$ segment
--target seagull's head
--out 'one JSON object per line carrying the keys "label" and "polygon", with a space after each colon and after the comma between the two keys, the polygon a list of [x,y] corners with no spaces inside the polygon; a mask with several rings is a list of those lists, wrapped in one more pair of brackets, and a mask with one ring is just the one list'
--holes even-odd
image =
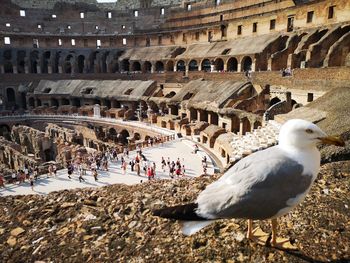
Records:
{"label": "seagull's head", "polygon": [[321,143],[330,144],[338,146],[343,146],[346,144],[342,140],[336,137],[329,136],[324,132],[316,125],[311,122],[299,119],[293,119],[286,122],[281,128],[279,136],[279,144],[284,146],[285,145],[292,146],[298,148],[309,148],[316,147],[316,143]]}

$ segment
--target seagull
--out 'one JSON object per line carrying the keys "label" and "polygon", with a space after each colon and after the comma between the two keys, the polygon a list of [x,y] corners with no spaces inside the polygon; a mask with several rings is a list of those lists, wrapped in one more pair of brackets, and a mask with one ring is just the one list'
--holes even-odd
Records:
{"label": "seagull", "polygon": [[[192,203],[154,210],[153,215],[165,218],[181,220],[183,234],[192,235],[208,225],[219,219],[244,219],[248,220],[247,238],[258,242],[263,237],[270,236],[259,244],[268,244],[269,239],[271,247],[297,249],[291,245],[284,246],[290,239],[277,238],[277,218],[285,215],[304,200],[320,170],[320,153],[316,147],[318,143],[332,144],[338,146],[346,145],[342,140],[336,137],[327,136],[316,124],[300,119],[293,119],[286,122],[281,128],[277,145],[254,153],[242,159],[233,166],[220,178],[206,187],[198,196],[196,200]],[[259,228],[253,229],[253,220],[271,220],[272,231],[271,236],[265,233]]]}

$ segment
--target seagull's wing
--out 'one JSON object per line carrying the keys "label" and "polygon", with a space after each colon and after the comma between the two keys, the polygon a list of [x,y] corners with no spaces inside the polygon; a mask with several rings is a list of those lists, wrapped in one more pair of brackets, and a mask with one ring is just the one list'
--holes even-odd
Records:
{"label": "seagull's wing", "polygon": [[300,195],[303,196],[312,184],[312,176],[307,174],[303,174],[303,166],[292,159],[288,156],[278,147],[273,147],[263,151],[257,152],[243,159],[229,170],[217,181],[208,186],[197,198],[198,207],[196,211],[198,215],[209,219],[222,218],[267,219],[275,216],[283,209],[287,208],[293,204],[292,200]]}

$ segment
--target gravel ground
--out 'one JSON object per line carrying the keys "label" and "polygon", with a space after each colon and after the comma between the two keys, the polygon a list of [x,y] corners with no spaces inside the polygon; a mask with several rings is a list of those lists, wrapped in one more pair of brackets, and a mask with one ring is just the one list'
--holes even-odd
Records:
{"label": "gravel ground", "polygon": [[[220,220],[202,230],[193,236],[187,237],[181,234],[179,223],[173,221],[152,216],[151,210],[168,205],[187,203],[194,200],[199,192],[209,183],[220,176],[200,177],[188,180],[165,180],[129,186],[125,185],[116,185],[92,189],[68,190],[51,193],[45,196],[34,195],[0,197],[0,262],[33,262],[37,261],[50,262],[292,262],[350,262],[350,256],[350,209],[350,161],[327,164],[323,166],[317,180],[305,201],[289,214],[280,220],[280,236],[289,237],[300,249],[295,252],[287,252],[259,245],[244,238],[246,222],[239,220]],[[265,231],[270,232],[267,222],[258,222]]]}

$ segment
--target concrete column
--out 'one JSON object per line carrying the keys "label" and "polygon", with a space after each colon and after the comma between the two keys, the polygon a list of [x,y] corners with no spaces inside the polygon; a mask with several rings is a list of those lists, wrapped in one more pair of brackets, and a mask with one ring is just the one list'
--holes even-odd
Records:
{"label": "concrete column", "polygon": [[13,72],[14,74],[18,74],[17,66],[14,65],[13,68]]}
{"label": "concrete column", "polygon": [[256,59],[255,57],[252,61],[251,71],[253,72],[256,71]]}
{"label": "concrete column", "polygon": [[200,62],[198,65],[198,71],[201,71],[202,69],[202,64]]}
{"label": "concrete column", "polygon": [[174,62],[174,72],[177,72],[177,64],[178,63]]}
{"label": "concrete column", "polygon": [[224,72],[227,72],[227,60],[226,63],[224,61]]}
{"label": "concrete column", "polygon": [[59,65],[58,68],[58,73],[61,74],[63,73],[63,70],[61,65]]}
{"label": "concrete column", "polygon": [[25,74],[29,74],[29,66],[26,64],[25,63],[24,70]]}
{"label": "concrete column", "polygon": [[239,135],[242,136],[243,134],[243,121],[244,120],[240,119],[239,131]]}
{"label": "concrete column", "polygon": [[185,66],[185,75],[188,76],[189,69],[189,65],[188,62]]}
{"label": "concrete column", "polygon": [[270,71],[272,70],[272,60],[271,56],[268,60],[267,70]]}
{"label": "concrete column", "polygon": [[48,74],[52,74],[53,73],[52,66],[50,65],[48,65]]}
{"label": "concrete column", "polygon": [[237,65],[237,72],[241,72],[241,63],[240,61]]}
{"label": "concrete column", "polygon": [[37,66],[37,74],[41,74],[41,68],[39,64],[37,64],[36,68]]}
{"label": "concrete column", "polygon": [[4,74],[4,65],[0,65],[0,73],[3,74]]}
{"label": "concrete column", "polygon": [[151,64],[151,73],[154,73],[155,71],[155,64]]}

